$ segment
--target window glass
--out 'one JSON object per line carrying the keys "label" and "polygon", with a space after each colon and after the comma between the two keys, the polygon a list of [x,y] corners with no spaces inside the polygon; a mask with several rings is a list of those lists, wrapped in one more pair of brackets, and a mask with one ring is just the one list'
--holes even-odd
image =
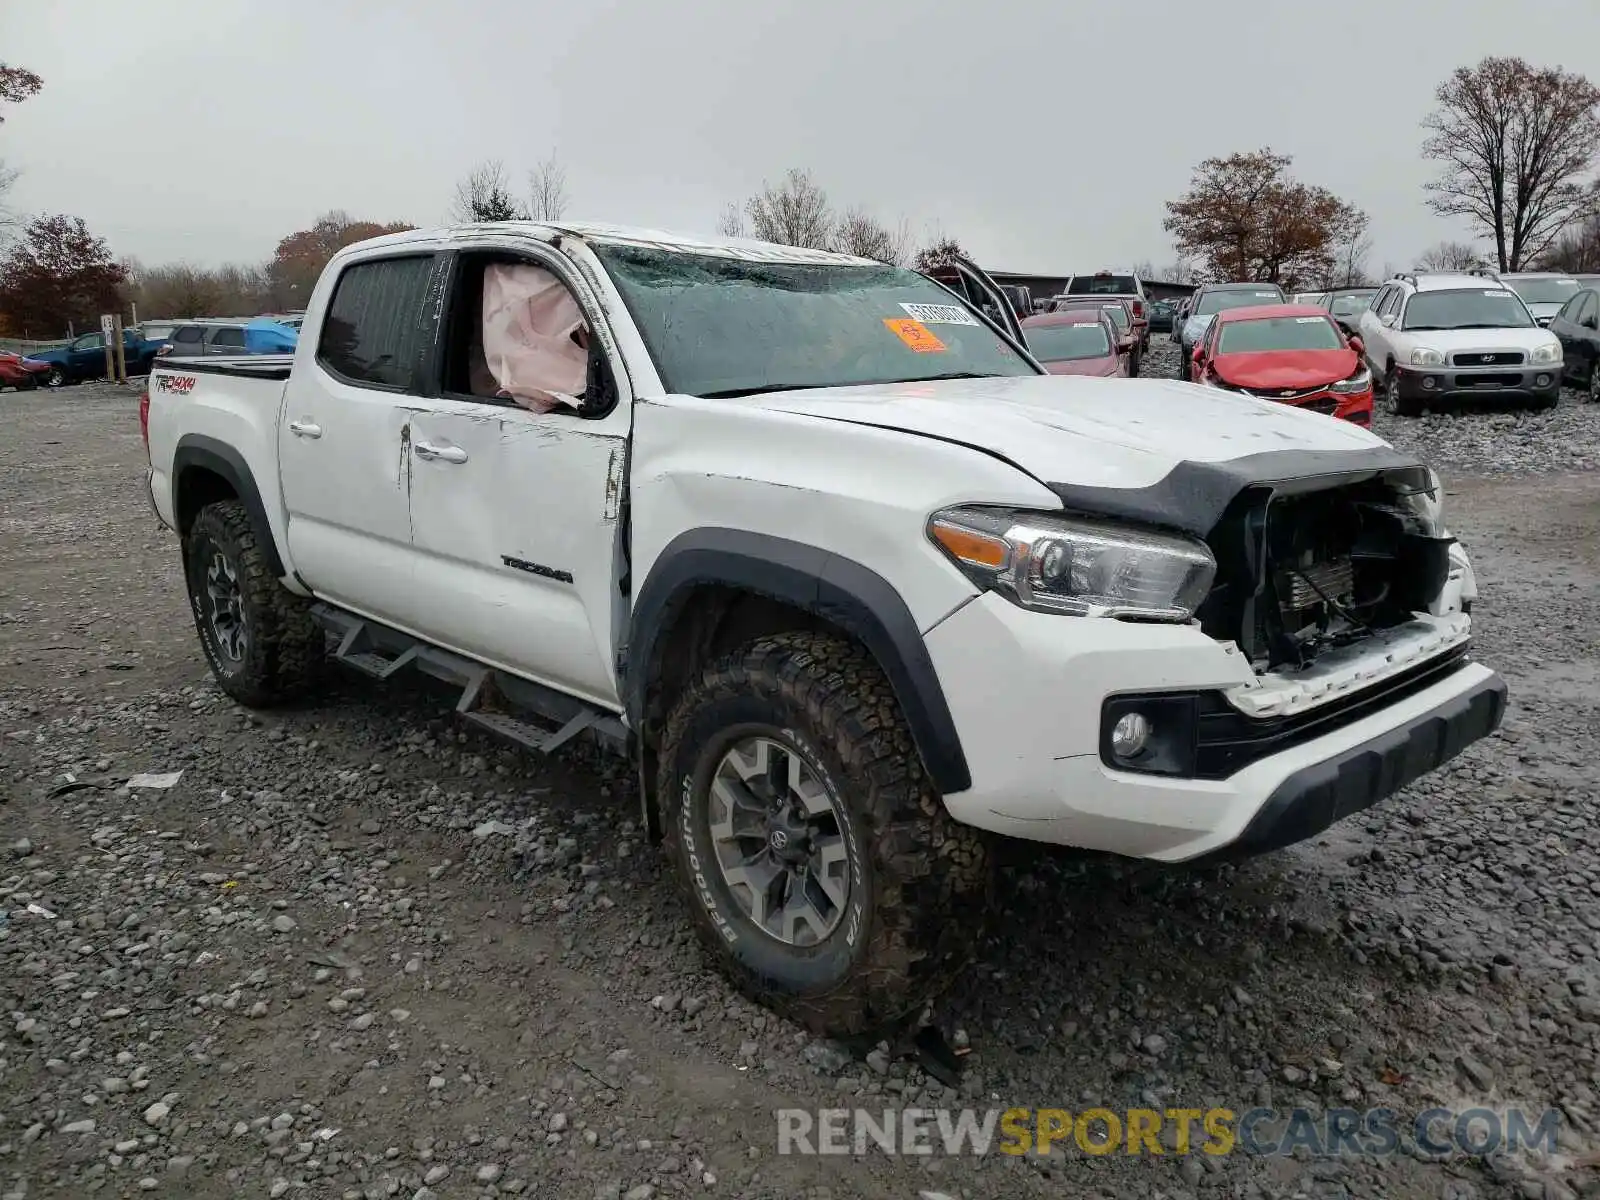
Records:
{"label": "window glass", "polygon": [[431,254],[362,261],[346,268],[338,280],[323,322],[316,357],[327,369],[351,382],[391,388],[408,388],[423,345],[423,302],[432,265]]}
{"label": "window glass", "polygon": [[1273,286],[1267,285],[1259,289],[1210,291],[1201,296],[1193,315],[1204,316],[1235,308],[1285,303],[1282,291]]}
{"label": "window glass", "polygon": [[1344,343],[1332,321],[1323,317],[1269,317],[1224,322],[1220,331],[1218,352],[1223,354],[1285,350],[1340,350]]}
{"label": "window glass", "polygon": [[1113,352],[1104,324],[1096,323],[1057,324],[1025,327],[1024,332],[1029,347],[1038,359],[1049,362],[1109,357]]}
{"label": "window glass", "polygon": [[72,349],[80,351],[103,349],[105,344],[103,334],[96,333],[91,335],[87,335],[79,339],[72,344]]}
{"label": "window glass", "polygon": [[1074,276],[1068,285],[1067,294],[1072,295],[1103,294],[1129,294],[1138,292],[1138,281],[1134,275],[1084,275]]}
{"label": "window glass", "polygon": [[1038,369],[936,283],[917,273],[891,266],[753,260],[674,249],[602,244],[595,249],[621,294],[669,390],[685,395],[729,397],[794,388],[831,387],[960,377],[1037,375]]}
{"label": "window glass", "polygon": [[243,348],[246,344],[244,331],[236,327],[223,327],[215,330],[211,339],[211,345],[215,346]]}
{"label": "window glass", "polygon": [[1425,292],[1414,295],[1407,306],[1402,325],[1405,330],[1442,330],[1472,328],[1526,328],[1534,324],[1526,308],[1514,292],[1503,288],[1473,289]]}

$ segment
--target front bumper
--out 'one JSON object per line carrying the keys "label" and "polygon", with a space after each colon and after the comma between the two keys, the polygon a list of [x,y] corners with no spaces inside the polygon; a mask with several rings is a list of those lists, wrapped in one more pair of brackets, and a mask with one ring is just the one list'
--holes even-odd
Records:
{"label": "front bumper", "polygon": [[1486,397],[1505,399],[1547,399],[1560,395],[1562,364],[1548,364],[1539,366],[1468,368],[1449,366],[1436,368],[1396,367],[1398,389],[1402,400],[1428,402]]}
{"label": "front bumper", "polygon": [[[1323,722],[1313,735],[1284,741],[1220,779],[1113,770],[1101,757],[1102,707],[1107,698],[1131,692],[1236,692],[1259,681],[1235,646],[1211,639],[1194,626],[1153,625],[1032,613],[986,593],[964,606],[924,635],[972,772],[972,787],[944,799],[956,820],[1008,836],[1172,863],[1221,853],[1256,854],[1313,835],[1333,821],[1378,802],[1494,729],[1503,709],[1505,688],[1494,672],[1470,660],[1381,704],[1353,705],[1346,719]],[[1360,694],[1389,678],[1394,646],[1374,645],[1370,663],[1351,663]]]}

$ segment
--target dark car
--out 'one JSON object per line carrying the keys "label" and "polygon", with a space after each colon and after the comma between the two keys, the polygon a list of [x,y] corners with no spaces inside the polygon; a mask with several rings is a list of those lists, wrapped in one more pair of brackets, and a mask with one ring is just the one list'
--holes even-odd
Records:
{"label": "dark car", "polygon": [[[44,364],[42,383],[52,387],[106,377],[106,349],[104,335],[97,331],[79,337],[62,347],[29,355],[27,361],[33,364]],[[124,330],[124,355],[128,375],[147,374],[159,347],[158,343],[145,340],[132,328]]]}
{"label": "dark car", "polygon": [[1030,317],[1021,324],[1029,349],[1050,374],[1122,377],[1126,375],[1126,358],[1119,348],[1119,332],[1109,310],[1084,307]]}
{"label": "dark car", "polygon": [[1286,303],[1284,295],[1278,284],[1268,282],[1238,282],[1201,285],[1194,295],[1189,313],[1179,329],[1181,378],[1192,378],[1191,358],[1194,348],[1203,340],[1206,328],[1217,313],[1234,308]]}
{"label": "dark car", "polygon": [[1150,306],[1149,326],[1152,332],[1171,332],[1174,327],[1176,307],[1171,301],[1154,301]]}
{"label": "dark car", "polygon": [[1583,389],[1589,402],[1600,402],[1600,288],[1588,287],[1571,297],[1552,319],[1548,328],[1561,342],[1563,353],[1563,375],[1566,382]]}
{"label": "dark car", "polygon": [[1333,289],[1321,295],[1316,305],[1328,311],[1347,336],[1356,336],[1360,314],[1368,308],[1379,290],[1375,287],[1350,287]]}
{"label": "dark car", "polygon": [[243,355],[247,353],[245,322],[200,320],[178,323],[158,350],[161,359],[229,355]]}

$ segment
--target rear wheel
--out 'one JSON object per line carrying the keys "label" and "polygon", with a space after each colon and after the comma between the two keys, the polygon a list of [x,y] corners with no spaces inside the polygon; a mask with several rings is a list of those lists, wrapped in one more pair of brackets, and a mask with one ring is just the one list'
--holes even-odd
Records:
{"label": "rear wheel", "polygon": [[815,1031],[842,1037],[878,1029],[913,1014],[945,988],[972,957],[988,909],[991,869],[981,833],[953,821],[926,775],[889,683],[866,651],[829,633],[796,633],[764,638],[707,668],[678,702],[664,730],[659,781],[665,838],[700,937],[745,993]]}
{"label": "rear wheel", "polygon": [[324,657],[324,637],[309,613],[309,604],[283,587],[274,576],[259,545],[246,509],[239,501],[225,501],[202,508],[187,535],[185,558],[186,582],[201,644],[220,687],[232,698],[251,707],[266,707],[296,697],[315,677]]}
{"label": "rear wheel", "polygon": [[1587,400],[1591,403],[1600,403],[1600,357],[1591,362],[1587,376],[1586,393]]}

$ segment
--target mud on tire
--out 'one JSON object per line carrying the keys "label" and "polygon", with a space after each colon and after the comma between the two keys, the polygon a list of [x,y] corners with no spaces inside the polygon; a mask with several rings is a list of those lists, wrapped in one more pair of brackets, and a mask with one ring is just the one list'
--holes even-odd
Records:
{"label": "mud on tire", "polygon": [[[744,993],[817,1032],[846,1036],[878,1030],[916,1012],[959,974],[980,942],[991,898],[992,868],[983,834],[953,821],[925,771],[891,689],[874,660],[857,644],[829,634],[796,633],[763,638],[706,668],[683,694],[664,726],[658,782],[666,848],[677,870],[699,936]],[[712,811],[729,811],[711,798],[711,783],[729,751],[746,739],[765,736],[790,744],[831,794],[849,859],[849,892],[836,927],[813,945],[791,945],[758,925],[725,878],[711,833]]]}
{"label": "mud on tire", "polygon": [[[210,504],[199,512],[185,539],[184,558],[186,584],[200,642],[219,685],[231,698],[251,707],[266,707],[295,698],[316,678],[324,659],[324,636],[310,616],[308,602],[283,588],[268,566],[245,507],[235,500]],[[217,606],[227,610],[219,620]]]}

